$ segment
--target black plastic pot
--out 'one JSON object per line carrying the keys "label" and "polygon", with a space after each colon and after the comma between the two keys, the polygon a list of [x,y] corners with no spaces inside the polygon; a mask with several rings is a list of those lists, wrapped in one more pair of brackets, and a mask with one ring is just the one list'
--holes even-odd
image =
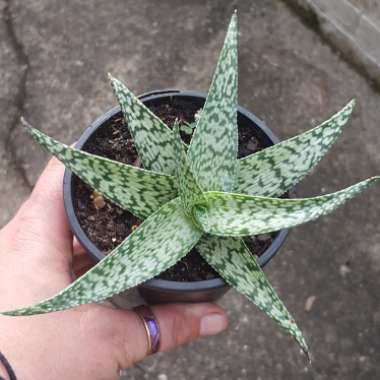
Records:
{"label": "black plastic pot", "polygon": [[[186,302],[192,302],[213,301],[219,298],[230,289],[229,285],[221,278],[215,278],[215,279],[191,282],[180,282],[157,279],[152,279],[139,286],[139,291],[143,298],[149,303]],[[85,249],[98,261],[102,259],[104,255],[89,239],[82,229],[75,214],[73,199],[73,176],[71,171],[66,169],[64,177],[64,203],[69,223],[74,234]],[[206,94],[194,91],[184,91],[168,89],[164,90],[151,92],[141,95],[140,98],[144,104],[155,104],[164,102],[169,100],[174,101],[189,102],[196,105],[197,109],[202,107],[206,98]],[[250,126],[255,129],[261,144],[267,147],[277,143],[279,140],[270,129],[266,127],[262,121],[242,107],[238,107],[238,126]],[[94,133],[97,130],[106,124],[107,120],[121,112],[119,107],[115,107],[93,122],[84,132],[76,144],[76,148],[81,149]],[[288,230],[282,230],[277,233],[275,238],[272,243],[259,258],[258,261],[262,267],[269,262],[278,251],[284,242],[288,234]]]}

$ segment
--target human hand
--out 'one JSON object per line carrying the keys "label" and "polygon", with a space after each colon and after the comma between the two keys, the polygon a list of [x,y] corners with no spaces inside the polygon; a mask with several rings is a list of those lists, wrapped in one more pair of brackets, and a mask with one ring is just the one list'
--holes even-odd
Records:
{"label": "human hand", "polygon": [[[10,362],[18,378],[24,380],[34,379],[97,380],[116,379],[120,369],[129,367],[146,356],[148,345],[146,332],[140,319],[135,312],[117,309],[104,305],[92,304],[54,313],[27,317],[9,317],[0,315],[0,350]],[[41,176],[30,198],[25,202],[11,222],[0,231],[0,310],[5,311],[34,304],[56,293],[71,283],[77,274],[82,272],[92,265],[90,257],[73,248],[73,238],[67,223],[63,205],[62,183],[64,166],[53,158]],[[152,308],[161,330],[161,340],[160,351],[168,350],[203,336],[214,335],[225,329],[227,325],[227,318],[223,310],[215,304],[205,303],[203,304],[180,304],[154,306]],[[0,375],[8,379],[5,370],[0,363]]]}

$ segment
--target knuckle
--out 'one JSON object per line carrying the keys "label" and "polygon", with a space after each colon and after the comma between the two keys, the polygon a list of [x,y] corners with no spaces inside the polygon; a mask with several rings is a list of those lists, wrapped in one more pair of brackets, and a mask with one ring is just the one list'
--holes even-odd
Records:
{"label": "knuckle", "polygon": [[171,331],[171,339],[174,346],[179,346],[191,341],[195,339],[199,336],[199,321],[194,317],[189,316],[184,313],[177,313],[173,319]]}
{"label": "knuckle", "polygon": [[[141,341],[139,342],[132,338],[140,326],[140,321],[138,317],[135,313],[131,313],[125,314],[125,311],[112,309],[106,310],[108,309],[103,308],[102,313],[107,318],[103,318],[103,321],[107,321],[111,318],[120,322],[111,324],[105,322],[104,331],[105,335],[102,339],[102,341],[109,341],[109,349],[112,355],[116,360],[119,368],[125,368],[141,360],[141,355],[146,352],[145,341],[145,336],[141,333]],[[129,325],[137,327],[131,335],[131,330],[125,327]],[[125,319],[126,315],[128,317],[127,322]],[[140,344],[144,347],[142,350]]]}

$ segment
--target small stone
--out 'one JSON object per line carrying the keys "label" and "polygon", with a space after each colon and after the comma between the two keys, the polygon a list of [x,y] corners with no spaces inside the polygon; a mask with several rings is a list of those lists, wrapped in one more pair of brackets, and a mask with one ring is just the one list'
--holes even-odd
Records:
{"label": "small stone", "polygon": [[106,205],[106,203],[103,197],[104,196],[98,195],[93,200],[93,201],[95,208],[99,210],[100,209],[104,208]]}
{"label": "small stone", "polygon": [[255,236],[256,239],[260,242],[265,242],[270,240],[271,238],[271,234],[267,234],[269,233],[265,234],[260,234]]}
{"label": "small stone", "polygon": [[367,357],[365,356],[359,356],[358,360],[359,360],[360,363],[365,363],[363,362],[367,361]]}
{"label": "small stone", "polygon": [[256,138],[255,137],[251,137],[251,138],[247,144],[247,149],[248,149],[253,152],[253,151],[257,150],[258,144],[258,142]]}
{"label": "small stone", "polygon": [[312,295],[313,296],[309,296],[306,301],[305,304],[304,308],[306,312],[310,312],[316,299],[316,296]]}
{"label": "small stone", "polygon": [[243,315],[241,318],[241,322],[245,324],[248,324],[249,323],[249,319],[247,315]]}
{"label": "small stone", "polygon": [[197,110],[194,116],[195,121],[198,122],[201,116],[202,112],[202,108],[201,108]]}
{"label": "small stone", "polygon": [[94,190],[91,194],[90,197],[91,199],[95,199],[97,197],[101,195],[101,194]]}
{"label": "small stone", "polygon": [[344,277],[350,273],[351,273],[351,268],[346,264],[344,264],[339,267],[339,272],[342,277]]}
{"label": "small stone", "polygon": [[138,227],[138,226],[139,225],[135,224],[131,226],[131,230],[132,232],[136,230]]}
{"label": "small stone", "polygon": [[162,373],[158,375],[157,379],[160,380],[168,380],[168,376],[165,374]]}

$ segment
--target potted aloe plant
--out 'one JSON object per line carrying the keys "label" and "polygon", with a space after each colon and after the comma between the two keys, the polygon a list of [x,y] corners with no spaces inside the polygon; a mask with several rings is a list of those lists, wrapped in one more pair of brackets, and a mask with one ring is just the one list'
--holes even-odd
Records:
{"label": "potted aloe plant", "polygon": [[[95,190],[92,197],[96,207],[103,210],[107,201],[128,212],[130,229],[126,238],[94,267],[61,292],[35,305],[3,313],[14,316],[47,313],[105,299],[124,290],[144,283],[172,267],[194,249],[223,280],[243,294],[295,338],[304,352],[308,353],[307,345],[297,325],[266,279],[257,258],[248,248],[246,237],[260,236],[302,224],[329,213],[368,187],[380,177],[373,177],[338,192],[313,198],[299,199],[284,197],[319,161],[340,134],[354,107],[354,101],[349,102],[341,111],[319,126],[300,135],[275,145],[276,139],[256,119],[237,106],[237,16],[233,15],[206,101],[199,94],[183,93],[190,98],[188,105],[192,110],[189,118],[170,112],[157,117],[147,106],[158,112],[176,98],[176,93],[154,94],[139,100],[119,81],[111,77],[111,82],[124,116],[122,120],[118,109],[106,115],[86,132],[80,143],[80,148],[92,141],[87,147],[89,151],[102,142],[102,133],[111,128],[117,140],[126,142],[122,149],[135,154],[119,163],[112,151],[107,158],[59,143],[36,129],[27,128],[33,138],[59,159],[83,181]],[[249,141],[255,133],[263,149],[238,160],[241,151],[237,141],[246,143],[247,133]],[[75,180],[67,174],[65,185],[72,196]],[[224,283],[221,279],[215,286],[225,291]],[[286,235],[286,230],[272,253],[276,251]],[[112,129],[112,123],[121,125],[121,129]],[[123,132],[127,136],[125,140],[118,139]],[[186,102],[180,104],[186,114]],[[160,96],[166,98],[166,102],[160,103]]]}

